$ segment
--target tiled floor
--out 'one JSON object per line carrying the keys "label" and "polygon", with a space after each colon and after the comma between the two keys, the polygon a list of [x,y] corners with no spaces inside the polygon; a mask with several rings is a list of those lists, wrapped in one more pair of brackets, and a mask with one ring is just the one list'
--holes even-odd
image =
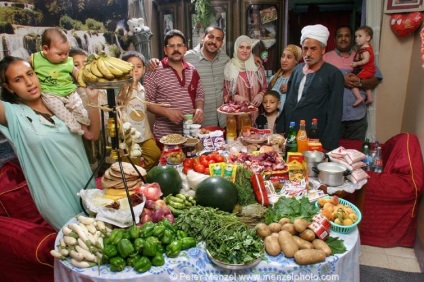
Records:
{"label": "tiled floor", "polygon": [[415,256],[413,248],[404,248],[400,247],[388,248],[381,248],[364,245],[361,245],[360,264],[365,265],[391,269],[410,272],[421,272],[419,265]]}

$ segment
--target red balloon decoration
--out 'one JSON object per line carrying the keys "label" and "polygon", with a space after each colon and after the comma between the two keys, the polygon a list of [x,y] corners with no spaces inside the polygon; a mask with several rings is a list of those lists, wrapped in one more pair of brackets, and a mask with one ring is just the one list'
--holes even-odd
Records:
{"label": "red balloon decoration", "polygon": [[420,27],[423,21],[423,13],[419,12],[410,12],[412,13],[393,14],[391,17],[390,22],[390,26],[393,32],[398,36],[402,38],[406,37],[411,34]]}

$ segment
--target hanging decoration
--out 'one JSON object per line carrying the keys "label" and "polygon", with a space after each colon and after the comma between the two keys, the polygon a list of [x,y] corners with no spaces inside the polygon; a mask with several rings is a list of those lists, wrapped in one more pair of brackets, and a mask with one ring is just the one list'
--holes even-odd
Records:
{"label": "hanging decoration", "polygon": [[419,12],[413,12],[409,13],[405,13],[395,14],[391,15],[390,24],[390,26],[393,32],[398,36],[402,38],[404,38],[410,35],[411,34],[420,27],[423,21],[423,13]]}

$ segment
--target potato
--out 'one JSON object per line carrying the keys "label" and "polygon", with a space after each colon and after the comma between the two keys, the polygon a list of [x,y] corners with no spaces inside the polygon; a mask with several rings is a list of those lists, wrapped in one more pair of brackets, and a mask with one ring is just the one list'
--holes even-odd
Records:
{"label": "potato", "polygon": [[303,249],[298,251],[294,254],[294,256],[295,262],[301,265],[313,264],[316,263],[324,261],[326,257],[324,251],[316,249]]}
{"label": "potato", "polygon": [[310,230],[311,229],[307,229],[305,230],[299,234],[300,238],[301,238],[307,241],[311,242],[316,238],[315,235],[314,231]]}
{"label": "potato", "polygon": [[326,242],[321,239],[315,239],[312,241],[312,245],[313,245],[315,249],[323,250],[326,255],[326,256],[330,256],[332,253],[331,249],[327,244]]}
{"label": "potato", "polygon": [[282,226],[278,223],[272,223],[268,225],[269,229],[270,229],[271,233],[277,233],[282,230],[281,229]]}
{"label": "potato", "polygon": [[272,233],[268,236],[271,236],[275,238],[277,238],[278,241],[278,238],[279,234],[277,233]]}
{"label": "potato", "polygon": [[256,230],[258,235],[262,238],[264,238],[270,235],[271,233],[271,232],[268,226],[264,223],[260,223],[256,225]]}
{"label": "potato", "polygon": [[278,223],[282,226],[287,223],[291,223],[291,220],[288,218],[281,218]]}
{"label": "potato", "polygon": [[278,242],[281,250],[285,256],[285,257],[292,258],[294,255],[299,249],[299,248],[295,240],[294,240],[292,235],[286,230],[283,230],[279,232]]}
{"label": "potato", "polygon": [[278,239],[277,237],[270,235],[272,236],[267,236],[264,241],[265,249],[266,252],[271,256],[276,256],[280,254],[281,250]]}
{"label": "potato", "polygon": [[291,235],[295,235],[296,233],[296,231],[295,231],[293,223],[287,223],[283,225],[282,224],[281,230],[285,230],[289,232]]}
{"label": "potato", "polygon": [[299,247],[299,249],[313,249],[314,247],[312,243],[301,238],[297,236],[293,236],[293,238],[296,242]]}
{"label": "potato", "polygon": [[293,225],[294,223],[294,229],[298,232],[300,233],[304,231],[310,224],[308,221],[302,218],[297,218],[299,219],[295,219]]}

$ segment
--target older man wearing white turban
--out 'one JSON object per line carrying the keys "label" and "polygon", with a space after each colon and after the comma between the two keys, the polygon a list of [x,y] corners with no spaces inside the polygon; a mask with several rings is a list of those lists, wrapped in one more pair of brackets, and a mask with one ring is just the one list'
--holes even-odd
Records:
{"label": "older man wearing white turban", "polygon": [[283,110],[276,122],[276,128],[277,132],[284,133],[288,130],[290,121],[295,121],[297,129],[300,121],[305,119],[307,132],[309,127],[313,118],[317,118],[320,129],[320,140],[325,151],[329,151],[338,147],[343,103],[344,79],[342,72],[337,68],[330,64],[324,62],[323,57],[329,34],[328,29],[322,25],[319,24],[306,26],[302,29],[300,42],[302,46],[302,52],[304,63],[297,65],[292,74],[288,82],[288,87],[286,101]]}

